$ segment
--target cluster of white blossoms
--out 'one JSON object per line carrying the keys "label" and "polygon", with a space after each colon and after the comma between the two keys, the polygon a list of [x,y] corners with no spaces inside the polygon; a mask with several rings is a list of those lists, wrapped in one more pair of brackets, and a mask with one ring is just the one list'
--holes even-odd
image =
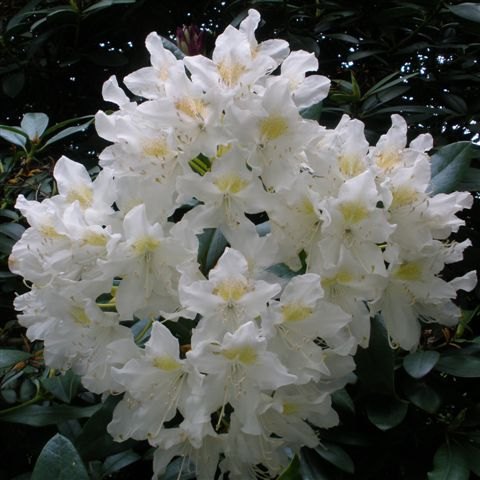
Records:
{"label": "cluster of white blossoms", "polygon": [[[470,193],[429,194],[431,136],[422,134],[407,146],[405,120],[393,114],[391,127],[373,147],[365,140],[363,123],[345,116],[333,131],[301,116],[299,112],[327,97],[330,81],[314,73],[319,66],[313,54],[289,50],[287,42],[278,39],[257,43],[254,33],[261,17],[253,9],[237,29],[230,26],[217,39],[212,60],[200,55],[177,60],[154,32],[146,39],[152,65],[128,75],[123,82],[140,101],[131,101],[113,77],[104,85],[104,99],[119,105],[116,113],[95,115],[98,134],[113,143],[100,154],[101,171],[93,182],[83,166],[62,156],[54,170],[58,194],[40,203],[20,196],[16,205],[31,225],[13,249],[9,267],[29,283],[32,289],[14,302],[30,339],[44,341],[45,362],[51,367],[76,371],[87,389],[100,394],[125,394],[115,409],[109,431],[116,440],[147,440],[154,448],[154,478],[159,477],[173,458],[181,455],[200,479],[213,479],[218,468],[232,479],[273,477],[283,470],[299,447],[319,445],[315,428],[337,425],[338,417],[331,405],[331,394],[354,379],[354,355],[358,347],[368,347],[371,316],[382,315],[392,345],[413,351],[420,340],[421,321],[455,325],[460,311],[452,302],[458,289],[471,290],[477,281],[474,272],[448,282],[439,277],[445,264],[458,261],[469,242],[457,243],[447,240],[463,223],[455,213],[472,205]],[[217,229],[228,243],[210,272],[199,264],[199,239],[206,229]],[[179,342],[172,324],[191,330],[188,341]],[[133,321],[147,323],[143,332],[131,333]]]}

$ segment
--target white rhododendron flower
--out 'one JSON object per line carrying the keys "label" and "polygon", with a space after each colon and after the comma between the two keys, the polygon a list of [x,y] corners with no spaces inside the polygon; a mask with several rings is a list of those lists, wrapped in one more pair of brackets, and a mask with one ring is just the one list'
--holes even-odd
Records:
{"label": "white rhododendron flower", "polygon": [[371,317],[382,317],[391,345],[413,351],[419,344],[422,325],[431,321],[452,327],[461,314],[454,302],[458,289],[470,290],[477,284],[474,271],[446,282],[441,276],[445,264],[460,261],[469,242],[447,241],[464,223],[456,214],[473,203],[470,193],[431,194],[430,135],[421,135],[407,145],[407,124],[401,116],[392,114],[392,127],[371,147],[365,137],[363,122],[344,116],[333,131],[301,116],[300,111],[325,99],[331,81],[317,73],[318,62],[312,53],[293,51],[283,39],[258,43],[254,34],[261,16],[252,9],[237,29],[230,25],[217,39],[211,60],[200,55],[179,59],[166,49],[159,34],[151,33],[146,42],[152,64],[128,75],[123,82],[133,95],[127,95],[113,76],[104,84],[103,97],[119,107],[114,113],[97,112],[96,131],[111,144],[98,156],[102,170],[93,181],[84,166],[62,156],[53,170],[59,193],[41,202],[19,196],[16,205],[30,224],[9,257],[10,270],[29,282],[30,291],[16,298],[15,305],[30,340],[44,341],[46,365],[63,370],[70,368],[81,377],[84,387],[96,393],[122,395],[107,429],[115,440],[147,440],[153,448],[154,479],[161,476],[175,456],[201,480],[213,479],[218,471],[238,480],[276,477],[303,446],[316,447],[320,441],[316,428],[330,428],[340,421],[332,405],[332,394],[355,380],[355,352],[369,346]]}

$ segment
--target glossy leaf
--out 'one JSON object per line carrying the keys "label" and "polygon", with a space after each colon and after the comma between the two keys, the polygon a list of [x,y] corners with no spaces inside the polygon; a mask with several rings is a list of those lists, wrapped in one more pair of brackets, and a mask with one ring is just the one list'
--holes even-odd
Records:
{"label": "glossy leaf", "polygon": [[56,434],[45,446],[41,452],[35,465],[32,475],[31,480],[73,480],[89,480],[89,477],[81,458],[75,448],[69,440],[60,434]]}
{"label": "glossy leaf", "polygon": [[462,180],[458,186],[458,189],[462,191],[466,190],[469,191],[480,191],[480,168],[468,168],[465,172]]}
{"label": "glossy leaf", "polygon": [[436,413],[441,406],[442,400],[439,394],[431,387],[423,381],[414,380],[407,377],[402,381],[403,392],[406,398],[414,405],[430,413]]}
{"label": "glossy leaf", "polygon": [[112,455],[106,458],[103,464],[103,475],[106,476],[110,475],[139,460],[141,459],[141,456],[132,450],[130,449],[125,451]]}
{"label": "glossy leaf", "polygon": [[85,460],[100,459],[107,455],[116,453],[125,449],[125,445],[113,441],[112,437],[107,433],[106,428],[112,418],[113,411],[117,403],[122,399],[119,395],[115,397],[111,396],[103,403],[85,424],[81,432],[76,439],[75,446]]}
{"label": "glossy leaf", "polygon": [[162,43],[164,47],[168,50],[179,60],[183,59],[185,56],[184,52],[180,49],[177,45],[167,38],[161,36]]}
{"label": "glossy leaf", "polygon": [[328,464],[312,449],[303,448],[300,452],[299,456],[300,462],[300,469],[303,480],[334,480],[334,478],[328,470]]}
{"label": "glossy leaf", "polygon": [[480,357],[471,355],[465,355],[461,353],[455,353],[442,355],[435,367],[435,369],[448,374],[459,377],[472,378],[476,378],[480,377]]}
{"label": "glossy leaf", "polygon": [[3,223],[5,224],[0,224],[0,234],[3,234],[14,240],[18,240],[22,235],[26,228],[22,225],[17,223]]}
{"label": "glossy leaf", "polygon": [[471,142],[457,142],[440,148],[431,158],[431,186],[432,194],[443,193],[449,193],[455,190],[460,183],[464,178],[470,164],[470,160],[477,154],[477,150]]}
{"label": "glossy leaf", "polygon": [[13,245],[17,242],[15,240],[5,236],[0,235],[0,253],[2,253],[6,255],[8,255],[11,253]]}
{"label": "glossy leaf", "polygon": [[25,150],[26,141],[28,137],[23,131],[18,128],[6,126],[7,125],[0,125],[0,137],[9,142],[21,147]]}
{"label": "glossy leaf", "polygon": [[85,14],[89,14],[94,13],[96,12],[115,5],[124,4],[128,4],[135,3],[136,0],[100,0],[100,1],[90,6],[83,10],[84,15]]}
{"label": "glossy leaf", "polygon": [[79,125],[66,128],[50,138],[45,142],[44,146],[46,146],[56,142],[74,134],[86,131],[91,124],[93,123],[93,119]]}
{"label": "glossy leaf", "polygon": [[404,94],[410,89],[410,85],[399,85],[382,90],[375,94],[368,97],[363,104],[363,110],[367,111],[377,107],[394,99]]}
{"label": "glossy leaf", "polygon": [[428,480],[469,480],[469,470],[467,462],[461,448],[456,445],[448,444],[443,444],[436,452],[433,461],[433,469],[428,474]]}
{"label": "glossy leaf", "polygon": [[289,465],[279,476],[277,480],[302,480],[302,476],[300,470],[300,460],[296,454],[293,459]]}
{"label": "glossy leaf", "polygon": [[348,393],[346,389],[338,390],[332,394],[332,401],[334,406],[336,410],[340,410],[353,415],[355,414],[355,405],[351,397]]}
{"label": "glossy leaf", "polygon": [[421,378],[430,372],[433,368],[439,359],[441,355],[436,351],[430,351],[426,350],[424,351],[419,351],[408,354],[403,360],[403,365],[405,369],[410,376],[414,378]]}
{"label": "glossy leaf", "polygon": [[359,381],[368,393],[376,392],[390,394],[394,395],[394,354],[389,344],[386,330],[379,317],[374,317],[372,321],[371,333],[369,347],[365,349],[359,348],[355,358],[357,366],[356,370]]}
{"label": "glossy leaf", "polygon": [[475,446],[470,443],[461,443],[461,449],[464,456],[467,462],[469,468],[475,475],[480,476],[480,448]]}
{"label": "glossy leaf", "polygon": [[80,383],[80,378],[70,370],[63,374],[42,379],[41,384],[46,390],[62,401],[68,403],[76,396]]}
{"label": "glossy leaf", "polygon": [[476,22],[480,22],[480,3],[464,2],[466,3],[462,3],[455,5],[447,5],[447,7],[451,12],[460,17],[468,20]]}
{"label": "glossy leaf", "polygon": [[27,359],[31,357],[30,353],[17,350],[2,349],[0,352],[0,368],[4,368],[12,366],[19,362]]}
{"label": "glossy leaf", "polygon": [[20,125],[22,129],[28,136],[30,140],[34,140],[39,138],[45,131],[47,127],[49,122],[49,118],[46,114],[42,113],[26,113],[23,117]]}
{"label": "glossy leaf", "polygon": [[368,419],[378,428],[385,431],[393,428],[399,425],[405,417],[408,409],[408,404],[399,400],[395,397],[381,396],[377,396],[369,399],[366,407]]}
{"label": "glossy leaf", "polygon": [[403,75],[399,76],[399,72],[395,72],[387,76],[378,82],[372,87],[364,94],[363,98],[367,98],[372,95],[388,89],[401,83],[405,83],[408,79],[418,75],[415,73],[407,75]]}
{"label": "glossy leaf", "polygon": [[40,426],[53,425],[71,419],[85,418],[89,417],[99,409],[100,405],[95,405],[84,407],[80,407],[65,405],[30,405],[5,413],[0,413],[0,421],[24,424],[32,426]]}
{"label": "glossy leaf", "polygon": [[198,260],[200,264],[202,272],[206,275],[215,265],[223,253],[228,243],[219,229],[206,229],[199,237],[199,241]]}
{"label": "glossy leaf", "polygon": [[345,451],[345,450],[337,445],[328,442],[322,441],[319,447],[316,447],[315,450],[323,459],[332,464],[341,470],[347,473],[353,474],[355,469],[353,461],[349,455]]}

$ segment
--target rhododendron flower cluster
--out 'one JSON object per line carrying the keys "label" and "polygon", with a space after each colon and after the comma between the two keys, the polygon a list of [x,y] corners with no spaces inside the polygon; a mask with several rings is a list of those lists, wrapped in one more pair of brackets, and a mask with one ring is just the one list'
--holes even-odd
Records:
{"label": "rhododendron flower cluster", "polygon": [[[455,213],[472,205],[470,193],[430,194],[430,134],[421,135],[408,145],[406,121],[393,114],[391,127],[373,147],[365,139],[363,122],[344,116],[333,131],[301,116],[300,111],[325,99],[331,82],[316,73],[318,62],[312,53],[290,50],[287,42],[278,39],[258,43],[254,35],[261,16],[253,9],[237,29],[230,26],[217,39],[212,59],[199,55],[177,59],[154,32],[146,40],[152,64],[127,76],[123,82],[134,95],[131,101],[113,77],[104,84],[103,97],[119,107],[113,114],[97,113],[96,127],[100,136],[112,143],[100,155],[101,171],[93,182],[84,167],[63,156],[53,170],[59,193],[40,203],[20,196],[16,205],[31,225],[13,249],[9,266],[32,286],[29,292],[17,297],[15,304],[30,339],[44,341],[47,366],[77,372],[86,388],[98,394],[123,394],[108,429],[116,440],[147,440],[154,448],[154,477],[159,477],[173,458],[180,455],[200,479],[213,479],[218,468],[232,479],[275,476],[288,465],[293,451],[320,443],[315,428],[335,426],[339,419],[331,404],[331,394],[355,379],[354,353],[369,344],[371,316],[382,316],[391,344],[411,351],[418,345],[422,321],[452,326],[459,320],[459,309],[452,303],[458,289],[471,290],[477,281],[473,272],[447,282],[439,276],[445,264],[458,261],[469,242],[457,243],[447,240],[463,223]],[[209,270],[200,260],[206,234],[214,231],[226,246]],[[176,336],[178,325],[188,335]]]}

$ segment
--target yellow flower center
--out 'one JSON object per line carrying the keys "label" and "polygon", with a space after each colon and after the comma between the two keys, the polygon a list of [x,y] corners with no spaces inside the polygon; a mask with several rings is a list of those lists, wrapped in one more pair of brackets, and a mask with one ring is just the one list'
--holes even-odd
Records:
{"label": "yellow flower center", "polygon": [[231,87],[237,84],[240,77],[246,71],[246,67],[244,65],[237,63],[232,63],[225,61],[218,63],[217,68],[218,72],[223,82],[226,86]]}
{"label": "yellow flower center", "polygon": [[218,283],[216,287],[212,291],[212,293],[219,296],[227,302],[236,301],[240,300],[248,291],[248,285],[246,281],[242,280],[228,279]]}
{"label": "yellow flower center", "polygon": [[387,151],[377,156],[376,160],[376,164],[382,169],[388,172],[389,171],[396,167],[400,159],[400,156],[398,152],[391,151]]}
{"label": "yellow flower center", "polygon": [[107,238],[104,234],[100,233],[93,232],[89,232],[85,235],[84,240],[87,245],[103,247],[107,244]]}
{"label": "yellow flower center", "polygon": [[392,199],[391,208],[397,208],[412,204],[418,199],[418,192],[414,189],[408,186],[401,186],[392,191]]}
{"label": "yellow flower center", "polygon": [[420,264],[416,262],[406,262],[395,268],[393,275],[396,279],[404,281],[416,281],[420,279],[422,275],[422,269]]}
{"label": "yellow flower center", "polygon": [[217,150],[216,157],[219,158],[221,157],[230,151],[232,147],[232,144],[221,144],[217,146]]}
{"label": "yellow flower center", "polygon": [[313,313],[313,309],[307,306],[297,303],[293,303],[289,304],[286,304],[281,307],[283,318],[283,322],[287,323],[290,322],[292,323],[301,321],[307,318]]}
{"label": "yellow flower center", "polygon": [[358,202],[351,201],[349,202],[345,202],[340,205],[340,210],[344,218],[345,222],[350,224],[354,224],[358,223],[368,217],[368,211],[365,206]]}
{"label": "yellow flower center", "polygon": [[57,231],[53,226],[49,225],[42,225],[40,228],[40,233],[49,238],[56,239],[63,237],[64,237],[64,235],[57,232]]}
{"label": "yellow flower center", "polygon": [[134,252],[138,255],[144,255],[155,250],[161,242],[159,240],[148,236],[146,236],[137,240],[132,246]]}
{"label": "yellow flower center", "polygon": [[308,197],[304,197],[300,203],[298,207],[298,210],[302,213],[308,215],[316,215],[315,207],[314,206],[312,202]]}
{"label": "yellow flower center", "polygon": [[283,409],[282,413],[286,415],[289,415],[294,414],[298,412],[298,406],[295,404],[290,402],[286,402],[284,403],[283,404]]}
{"label": "yellow flower center", "polygon": [[321,279],[321,283],[323,288],[329,288],[337,284],[345,284],[351,282],[353,279],[353,277],[349,272],[345,271],[339,271],[335,276]]}
{"label": "yellow flower center", "polygon": [[91,188],[86,186],[79,186],[78,188],[70,190],[67,195],[67,201],[71,203],[77,200],[82,208],[87,208],[91,206],[93,198],[93,193]]}
{"label": "yellow flower center", "polygon": [[177,110],[194,119],[199,118],[203,119],[206,111],[206,106],[205,102],[200,99],[197,99],[189,97],[185,97],[175,102],[175,106]]}
{"label": "yellow flower center", "polygon": [[261,136],[265,139],[270,141],[275,140],[285,134],[288,129],[288,124],[285,118],[279,115],[270,115],[260,121],[260,128]]}
{"label": "yellow flower center", "polygon": [[242,190],[247,186],[247,182],[239,176],[232,174],[228,174],[230,175],[225,175],[215,180],[214,183],[218,188],[221,192],[226,193],[234,194],[238,193]]}
{"label": "yellow flower center", "polygon": [[240,347],[222,350],[221,352],[223,356],[229,360],[234,361],[238,361],[244,364],[250,365],[256,362],[257,358],[257,353],[255,349],[251,346],[247,345],[247,346]]}
{"label": "yellow flower center", "polygon": [[164,139],[159,139],[146,144],[143,149],[143,153],[148,156],[163,158],[168,155],[170,151]]}
{"label": "yellow flower center", "polygon": [[364,171],[365,167],[363,162],[361,158],[357,156],[347,155],[343,155],[338,158],[339,171],[345,176],[348,177],[353,177],[358,175]]}
{"label": "yellow flower center", "polygon": [[71,314],[75,322],[79,325],[84,326],[88,326],[92,323],[90,319],[86,313],[84,308],[78,307],[73,307],[71,310]]}
{"label": "yellow flower center", "polygon": [[173,358],[169,356],[160,356],[154,358],[152,364],[153,362],[154,368],[155,367],[164,371],[171,372],[175,371],[181,368],[181,364]]}

